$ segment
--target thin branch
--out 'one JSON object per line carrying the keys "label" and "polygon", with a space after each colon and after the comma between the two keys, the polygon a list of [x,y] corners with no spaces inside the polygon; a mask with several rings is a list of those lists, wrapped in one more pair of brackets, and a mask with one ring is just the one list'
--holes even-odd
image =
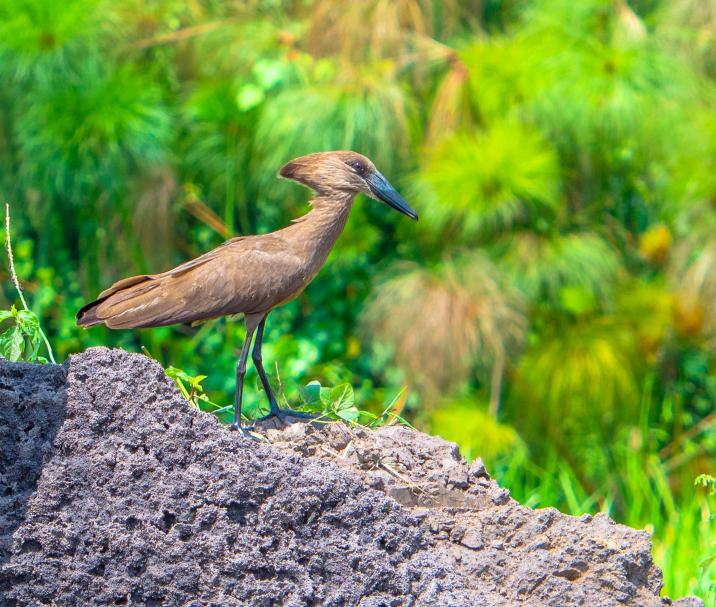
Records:
{"label": "thin branch", "polygon": [[188,194],[187,200],[184,204],[184,209],[222,236],[226,238],[233,237],[235,234],[231,227],[225,224],[219,216],[210,208],[192,194]]}
{"label": "thin branch", "polygon": [[[26,311],[30,311],[25,300],[23,293],[23,288],[16,274],[14,266],[14,262],[11,244],[10,225],[9,203],[6,203],[6,210],[5,223],[6,235],[5,244],[9,260],[9,268],[12,281],[17,290],[24,309]],[[56,364],[51,346],[43,330],[38,325],[38,330],[46,345],[50,359],[53,364]]]}
{"label": "thin branch", "polygon": [[663,465],[666,471],[670,473],[675,469],[687,463],[696,457],[700,456],[708,452],[708,450],[704,444],[699,444],[691,453],[684,452],[666,461]]}
{"label": "thin branch", "polygon": [[429,499],[437,503],[437,500],[430,494],[421,487],[411,481],[411,480],[400,474],[390,465],[385,463],[381,460],[377,465],[385,470],[390,474],[407,485],[408,488],[414,491],[416,491],[424,495]]}
{"label": "thin branch", "polygon": [[143,49],[148,47],[170,43],[191,37],[207,33],[225,26],[229,24],[229,21],[220,21],[200,25],[183,29],[167,34],[157,36],[139,41],[133,44],[130,48],[137,49]]}
{"label": "thin branch", "polygon": [[716,412],[710,414],[687,431],[682,434],[674,441],[665,446],[659,453],[659,458],[664,459],[682,443],[695,437],[705,431],[712,423],[716,422]]}

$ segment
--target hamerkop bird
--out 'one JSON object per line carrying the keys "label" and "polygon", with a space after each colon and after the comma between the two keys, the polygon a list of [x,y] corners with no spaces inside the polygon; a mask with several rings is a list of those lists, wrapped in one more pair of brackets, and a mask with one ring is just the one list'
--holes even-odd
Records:
{"label": "hamerkop bird", "polygon": [[360,191],[379,200],[415,220],[419,217],[367,158],[354,152],[340,151],[312,154],[292,160],[281,169],[277,176],[299,182],[315,191],[316,195],[311,202],[312,210],[289,226],[273,233],[232,238],[212,251],[162,274],[134,276],[120,281],[101,293],[98,299],[82,307],[77,314],[77,325],[87,327],[103,324],[112,329],[148,328],[210,320],[243,313],[248,330],[236,368],[235,414],[232,428],[246,436],[247,430],[241,427],[241,405],[247,359],[253,336],[257,332],[252,358],[270,403],[270,413],[283,421],[288,413],[307,418],[311,415],[281,410],[271,389],[262,364],[261,347],[266,318],[273,309],[295,299],[318,273],[344,228],[355,197]]}

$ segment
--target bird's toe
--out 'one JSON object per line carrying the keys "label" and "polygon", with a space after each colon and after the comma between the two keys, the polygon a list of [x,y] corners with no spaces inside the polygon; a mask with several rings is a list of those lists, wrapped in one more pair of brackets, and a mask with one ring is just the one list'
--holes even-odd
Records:
{"label": "bird's toe", "polygon": [[260,442],[264,442],[264,438],[259,435],[255,432],[255,426],[243,427],[237,424],[232,424],[230,427],[230,431],[237,433],[244,438],[248,438],[255,441]]}
{"label": "bird's toe", "polygon": [[268,414],[254,421],[259,422],[273,418],[277,418],[282,424],[289,425],[295,421],[312,421],[325,416],[319,414],[301,411],[297,411],[290,409],[282,409],[278,407],[272,407]]}

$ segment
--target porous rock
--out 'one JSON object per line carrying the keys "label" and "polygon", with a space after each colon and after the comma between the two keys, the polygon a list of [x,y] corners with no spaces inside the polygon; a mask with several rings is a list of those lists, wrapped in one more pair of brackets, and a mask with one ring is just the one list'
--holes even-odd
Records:
{"label": "porous rock", "polygon": [[370,431],[333,424],[319,429],[304,425],[280,429],[277,423],[267,423],[264,430],[275,446],[314,459],[328,460],[360,477],[366,485],[380,489],[422,518],[422,528],[429,530],[435,541],[431,550],[443,561],[450,560],[475,596],[491,596],[494,605],[565,606],[580,605],[657,607],[661,605],[662,573],[652,561],[649,533],[614,523],[606,514],[567,516],[552,508],[533,510],[520,505],[490,477],[480,458],[468,465],[454,444],[437,437],[431,437],[402,426],[389,426]]}
{"label": "porous rock", "polygon": [[358,432],[333,424],[319,429],[299,424],[280,429],[263,426],[274,446],[259,444],[230,432],[211,415],[197,411],[184,400],[156,362],[144,356],[94,347],[61,367],[0,363],[0,606],[58,605],[245,606],[410,606],[660,605],[661,573],[653,563],[648,535],[614,523],[605,516],[571,518],[552,509],[532,511],[519,505],[491,479],[481,460],[468,467],[453,444],[400,427]]}
{"label": "porous rock", "polygon": [[[28,500],[33,493],[44,463],[52,452],[52,441],[65,416],[65,368],[56,365],[48,366],[24,364],[5,364],[0,375],[0,566],[9,562],[12,550],[12,535],[24,520]],[[0,577],[0,591],[4,587]]]}
{"label": "porous rock", "polygon": [[[358,479],[327,462],[310,460],[244,439],[219,424],[214,416],[194,410],[179,394],[158,363],[144,356],[97,348],[70,359],[67,370],[65,415],[21,524],[15,529],[10,558],[3,568],[4,586],[2,602],[7,605],[145,605],[149,606],[210,605],[357,605],[472,604],[462,580],[448,567],[430,557],[428,536],[419,528],[419,519],[382,493],[365,487]],[[1,364],[0,373],[7,379],[9,363]]]}

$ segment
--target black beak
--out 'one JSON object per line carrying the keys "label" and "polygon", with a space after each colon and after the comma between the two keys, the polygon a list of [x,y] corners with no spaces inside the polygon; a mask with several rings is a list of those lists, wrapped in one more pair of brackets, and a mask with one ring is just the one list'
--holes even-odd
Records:
{"label": "black beak", "polygon": [[365,179],[373,195],[379,200],[384,202],[394,209],[406,215],[414,220],[418,220],[417,214],[398,193],[382,174],[377,172],[365,178]]}

